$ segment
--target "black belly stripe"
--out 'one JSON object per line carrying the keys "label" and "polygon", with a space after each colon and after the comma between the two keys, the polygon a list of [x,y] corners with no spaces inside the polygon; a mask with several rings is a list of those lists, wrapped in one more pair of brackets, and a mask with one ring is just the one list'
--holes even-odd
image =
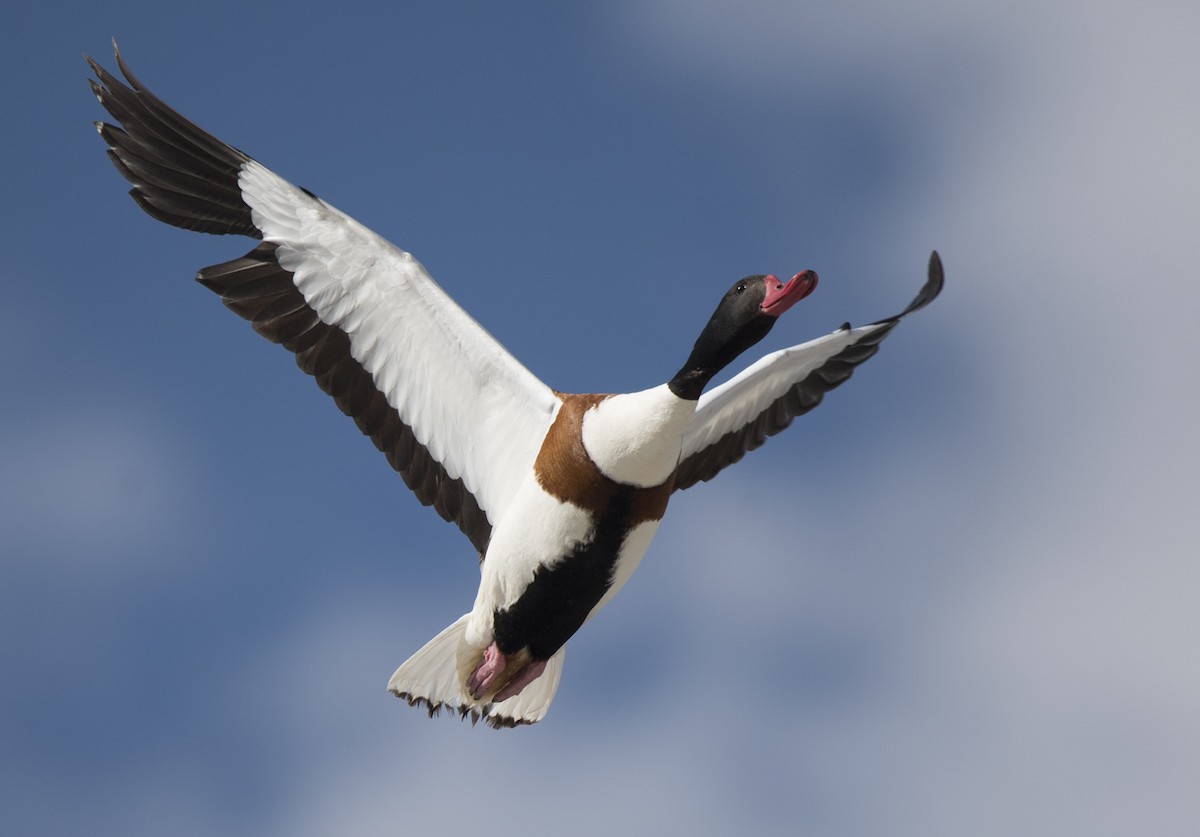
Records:
{"label": "black belly stripe", "polygon": [[599,394],[574,395],[558,393],[563,402],[533,466],[540,486],[552,497],[590,513],[595,523],[587,539],[580,541],[556,563],[538,567],[530,583],[513,604],[493,614],[493,638],[501,652],[507,656],[527,648],[534,659],[548,660],[580,627],[611,586],[620,551],[631,529],[644,522],[661,520],[673,487],[673,474],[657,486],[643,488],[621,484],[604,475],[588,455],[582,442],[582,424],[585,413],[610,396]]}
{"label": "black belly stripe", "polygon": [[531,583],[512,606],[494,613],[493,635],[499,649],[507,656],[527,647],[534,659],[548,660],[579,628],[610,587],[620,550],[631,527],[630,520],[633,496],[637,489],[627,488],[615,492],[603,514],[599,517],[591,539],[580,543],[557,564],[538,568]]}

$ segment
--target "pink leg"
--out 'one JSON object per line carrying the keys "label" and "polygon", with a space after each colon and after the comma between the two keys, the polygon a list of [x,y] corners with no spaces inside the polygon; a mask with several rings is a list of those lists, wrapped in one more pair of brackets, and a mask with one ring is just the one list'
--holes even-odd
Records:
{"label": "pink leg", "polygon": [[522,667],[511,680],[496,694],[494,701],[499,702],[516,695],[543,673],[547,662],[543,660],[536,660]]}
{"label": "pink leg", "polygon": [[468,679],[466,686],[474,699],[479,699],[494,682],[497,676],[503,672],[506,664],[506,660],[504,655],[493,641],[484,651],[482,660]]}

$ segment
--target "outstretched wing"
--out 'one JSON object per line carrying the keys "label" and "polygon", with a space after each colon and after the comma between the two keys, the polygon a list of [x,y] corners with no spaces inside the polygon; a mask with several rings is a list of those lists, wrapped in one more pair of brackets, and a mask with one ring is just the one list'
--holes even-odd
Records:
{"label": "outstretched wing", "polygon": [[121,126],[96,123],[119,172],[133,184],[132,197],[150,216],[182,228],[211,233],[234,233],[262,239],[262,243],[244,257],[202,269],[197,278],[265,337],[295,353],[297,361],[378,446],[420,500],[460,527],[481,554],[523,475],[529,471],[558,403],[556,395],[520,364],[437,285],[415,259],[312,194],[284,180],[248,156],[203,131],[152,95],[128,70],[118,52],[116,59],[127,85],[88,58],[99,82],[90,81],[98,100]]}
{"label": "outstretched wing", "polygon": [[702,396],[684,437],[680,463],[676,473],[675,489],[685,489],[700,481],[706,481],[790,425],[794,418],[818,406],[826,393],[849,378],[856,367],[877,353],[881,342],[903,317],[925,306],[940,293],[943,283],[943,269],[937,252],[931,255],[926,283],[908,307],[898,315],[855,329],[847,324],[825,337],[769,354],[727,382]]}

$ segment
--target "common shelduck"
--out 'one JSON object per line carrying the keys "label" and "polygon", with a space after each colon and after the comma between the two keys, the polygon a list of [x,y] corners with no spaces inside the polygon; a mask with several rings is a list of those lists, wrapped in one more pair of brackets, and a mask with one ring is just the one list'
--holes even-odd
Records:
{"label": "common shelduck", "polygon": [[175,226],[208,233],[245,235],[263,241],[243,257],[200,270],[197,279],[263,336],[293,352],[299,365],[374,442],[420,500],[461,529],[480,556],[481,580],[473,607],[396,669],[387,687],[393,694],[434,713],[444,706],[499,728],[543,719],[560,680],[565,642],[625,584],[646,551],[673,492],[710,478],[816,405],[870,356],[902,317],[932,302],[944,283],[937,252],[930,257],[927,282],[901,314],[855,329],[846,324],[824,337],[767,355],[724,384],[701,394],[714,375],[769,332],[781,314],[814,290],[818,275],[806,269],[785,282],[769,274],[741,278],[725,293],[681,369],[666,384],[628,394],[569,394],[550,389],[520,364],[438,286],[415,259],[308,191],[292,185],[247,155],[206,133],[153,96],[115,55],[124,83],[91,60],[93,92],[120,126],[96,122],[116,169],[132,184],[131,197],[152,217]]}

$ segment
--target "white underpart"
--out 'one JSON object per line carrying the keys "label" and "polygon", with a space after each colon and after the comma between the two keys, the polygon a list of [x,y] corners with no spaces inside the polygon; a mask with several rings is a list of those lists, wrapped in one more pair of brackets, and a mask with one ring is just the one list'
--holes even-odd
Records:
{"label": "white underpart", "polygon": [[340,328],[350,338],[351,352],[419,441],[453,478],[460,478],[494,525],[501,520],[522,479],[529,473],[558,403],[556,395],[518,362],[438,286],[414,258],[323,201],[314,198],[252,160],[244,164],[238,183],[264,240],[277,244],[279,264],[293,273],[296,286],[322,321]]}
{"label": "white underpart", "polygon": [[612,584],[601,599],[589,614],[588,619],[606,605],[617,592],[629,579],[640,563],[657,531],[660,521],[654,520],[640,523],[631,530],[624,541],[613,573]]}
{"label": "white underpart", "polygon": [[617,395],[603,401],[585,414],[582,426],[582,436],[585,449],[602,473],[619,483],[641,487],[652,487],[660,484],[673,472],[679,461],[683,434],[694,412],[696,403],[677,396],[664,384],[654,388],[634,393]]}
{"label": "white underpart", "polygon": [[472,647],[483,648],[492,641],[493,617],[496,610],[511,607],[528,586],[540,566],[553,566],[591,535],[593,520],[589,512],[551,496],[539,484],[531,472],[513,499],[505,518],[495,529],[481,568],[482,575],[478,592],[468,623],[465,638]]}
{"label": "white underpart", "polygon": [[[499,546],[495,534],[483,566],[483,576],[475,603],[468,619],[465,636],[466,644],[481,649],[491,642],[494,612],[514,603],[530,582],[539,566],[552,566],[590,535],[591,519],[589,514],[569,504],[563,503],[548,495],[533,482],[534,491],[519,500],[520,507],[534,512],[537,517],[527,519],[531,525],[524,527],[507,527]],[[590,620],[627,582],[640,563],[658,529],[659,520],[638,523],[625,537],[614,567],[611,586],[584,620]],[[544,549],[547,542],[536,538],[553,538],[562,550],[551,558],[533,547],[534,542]],[[533,533],[536,539],[523,540],[519,530]]]}

